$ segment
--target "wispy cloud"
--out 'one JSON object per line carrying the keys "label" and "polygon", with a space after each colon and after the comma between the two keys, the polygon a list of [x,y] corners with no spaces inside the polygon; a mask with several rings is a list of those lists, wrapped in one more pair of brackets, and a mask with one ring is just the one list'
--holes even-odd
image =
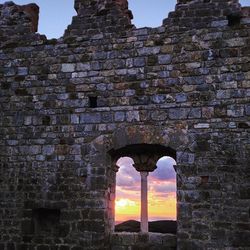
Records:
{"label": "wispy cloud", "polygon": [[127,190],[134,190],[140,188],[140,173],[136,171],[137,170],[133,167],[133,163],[134,163],[132,159],[128,157],[123,157],[119,159],[117,163],[117,166],[119,166],[119,170],[116,177],[116,183],[117,187],[121,187]]}
{"label": "wispy cloud", "polygon": [[175,160],[170,157],[165,156],[160,159],[159,160],[157,163],[157,167],[155,171],[150,173],[149,176],[150,177],[153,179],[160,180],[175,180],[176,178],[176,173],[173,166],[174,165],[176,164]]}
{"label": "wispy cloud", "polygon": [[168,194],[166,193],[176,192],[176,183],[174,182],[166,182],[162,183],[158,182],[159,183],[155,183],[151,184],[151,183],[148,185],[152,185],[150,191],[152,191],[156,193],[161,193]]}

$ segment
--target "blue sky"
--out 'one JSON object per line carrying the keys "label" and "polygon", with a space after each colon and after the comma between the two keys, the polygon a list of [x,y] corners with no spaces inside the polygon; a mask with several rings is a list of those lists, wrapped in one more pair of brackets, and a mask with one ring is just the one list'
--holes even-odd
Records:
{"label": "blue sky", "polygon": [[[63,35],[65,29],[71,22],[72,18],[76,13],[73,7],[74,5],[74,0],[14,0],[14,2],[21,5],[26,4],[33,2],[37,3],[40,7],[39,33],[44,34],[49,38],[58,38]],[[174,10],[175,5],[178,0],[128,0],[129,4],[129,7],[132,11],[134,16],[133,23],[138,27],[156,27],[161,25],[164,18],[166,18],[169,12]],[[250,6],[250,0],[240,0],[241,4],[245,6]],[[4,3],[6,0],[0,0],[0,3]]]}

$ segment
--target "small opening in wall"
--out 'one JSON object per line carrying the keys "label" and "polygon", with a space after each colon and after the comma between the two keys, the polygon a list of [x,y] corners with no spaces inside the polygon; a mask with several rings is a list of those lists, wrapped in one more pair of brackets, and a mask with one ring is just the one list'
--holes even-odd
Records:
{"label": "small opening in wall", "polygon": [[228,26],[232,26],[239,25],[240,23],[241,18],[240,14],[236,13],[238,14],[231,14],[227,16],[228,22]]}
{"label": "small opening in wall", "polygon": [[96,108],[97,106],[97,97],[95,96],[89,96],[89,107],[92,108]]}
{"label": "small opening in wall", "polygon": [[33,220],[34,224],[35,232],[37,235],[55,235],[58,231],[60,220],[60,215],[61,213],[59,209],[37,208],[39,209],[33,209]]}

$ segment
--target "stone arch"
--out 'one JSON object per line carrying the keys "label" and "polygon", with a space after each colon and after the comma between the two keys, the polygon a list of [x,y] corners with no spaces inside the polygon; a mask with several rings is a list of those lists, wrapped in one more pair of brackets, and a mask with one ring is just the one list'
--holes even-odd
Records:
{"label": "stone arch", "polygon": [[129,147],[132,145],[139,145],[143,144],[148,145],[158,145],[161,149],[164,147],[169,148],[170,152],[171,150],[170,156],[176,160],[177,166],[181,163],[189,161],[193,161],[194,157],[193,153],[189,153],[189,148],[192,143],[189,138],[187,124],[179,122],[181,123],[176,123],[168,127],[159,126],[151,125],[141,125],[127,126],[121,127],[116,130],[111,134],[105,135],[101,135],[93,140],[90,144],[89,161],[94,163],[98,157],[102,157],[102,164],[110,164],[113,152],[120,149]]}
{"label": "stone arch", "polygon": [[[102,135],[93,140],[90,144],[90,148],[89,161],[91,165],[91,168],[98,168],[103,170],[104,177],[103,184],[91,187],[93,190],[102,189],[105,191],[105,207],[102,208],[105,210],[105,232],[110,235],[114,230],[114,217],[115,189],[116,171],[118,170],[115,163],[120,156],[113,153],[116,151],[127,149],[133,145],[150,145],[157,146],[159,150],[162,150],[162,156],[165,155],[165,149],[173,156],[177,163],[177,166],[182,161],[182,157],[189,144],[189,140],[186,126],[180,123],[181,124],[176,124],[172,127],[166,128],[162,126],[146,125],[139,125],[123,127],[116,130],[113,134],[107,135]],[[177,184],[180,177],[180,173],[177,168]],[[99,172],[97,170],[93,172]],[[90,178],[94,178],[92,175]],[[177,204],[178,202],[178,196],[177,198]],[[121,155],[123,154],[122,150]]]}
{"label": "stone arch", "polygon": [[118,129],[113,133],[112,138],[112,148],[115,150],[131,145],[140,144],[155,144],[171,148],[177,151],[183,149],[188,143],[187,129],[185,125],[179,124],[175,124],[175,126],[169,127],[158,126],[150,125],[143,125],[123,127]]}

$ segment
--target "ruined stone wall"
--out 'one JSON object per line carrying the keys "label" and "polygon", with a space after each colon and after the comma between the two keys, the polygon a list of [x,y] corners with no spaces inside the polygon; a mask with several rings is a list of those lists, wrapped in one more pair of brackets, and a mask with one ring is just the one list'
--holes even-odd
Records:
{"label": "ruined stone wall", "polygon": [[109,151],[135,144],[159,144],[176,151],[178,216],[177,249],[250,249],[249,169],[250,61],[250,8],[241,8],[237,0],[178,0],[175,12],[171,12],[161,27],[136,29],[131,23],[132,14],[127,10],[127,1],[109,0],[103,1],[75,0],[75,6],[78,14],[66,30],[63,38],[56,40],[48,40],[42,35],[36,34],[37,7],[27,8],[17,6],[9,2],[0,6],[0,196],[0,249],[9,250],[29,249],[48,250],[111,249],[110,241],[113,225],[113,207],[115,187],[115,173]]}
{"label": "ruined stone wall", "polygon": [[164,250],[168,249],[171,250],[176,249],[176,236],[174,235],[169,234],[151,233],[145,234],[131,233],[125,232],[123,233],[113,233],[111,236],[111,242],[112,250],[123,249],[121,250],[140,249],[147,249]]}

